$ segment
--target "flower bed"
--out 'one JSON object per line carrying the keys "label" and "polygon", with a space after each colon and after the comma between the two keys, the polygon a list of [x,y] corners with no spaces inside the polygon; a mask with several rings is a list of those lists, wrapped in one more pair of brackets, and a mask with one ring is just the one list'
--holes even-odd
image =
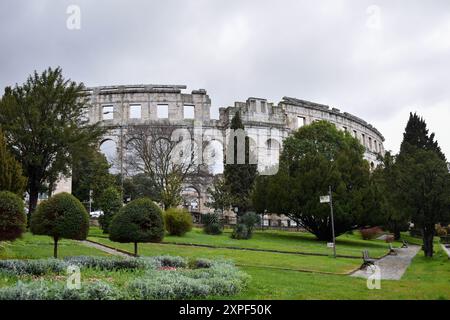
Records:
{"label": "flower bed", "polygon": [[[202,259],[196,260],[190,262],[181,257],[161,256],[160,257],[117,259],[113,259],[97,257],[75,257],[63,260],[50,259],[34,260],[0,260],[0,275],[18,277],[17,285],[0,289],[0,300],[123,300],[134,299],[138,300],[171,299],[194,299],[205,298],[209,296],[228,296],[237,294],[245,287],[249,277],[244,273],[238,270],[232,263],[225,261],[214,261]],[[83,272],[106,273],[114,278],[114,273],[129,274],[126,282],[120,285],[112,281],[93,281],[82,282],[81,289],[70,289],[66,286],[66,282],[60,280],[70,265],[80,267],[82,278]],[[50,276],[54,276],[52,280],[45,279]],[[43,275],[44,279],[35,279]]]}

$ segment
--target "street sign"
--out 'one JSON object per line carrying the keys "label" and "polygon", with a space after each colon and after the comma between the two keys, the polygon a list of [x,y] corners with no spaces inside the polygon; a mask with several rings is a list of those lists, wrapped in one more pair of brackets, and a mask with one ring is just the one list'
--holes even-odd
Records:
{"label": "street sign", "polygon": [[327,247],[330,248],[334,248],[334,244],[332,241],[331,243],[327,243]]}
{"label": "street sign", "polygon": [[324,196],[321,196],[320,199],[320,203],[330,203],[330,196],[328,195]]}

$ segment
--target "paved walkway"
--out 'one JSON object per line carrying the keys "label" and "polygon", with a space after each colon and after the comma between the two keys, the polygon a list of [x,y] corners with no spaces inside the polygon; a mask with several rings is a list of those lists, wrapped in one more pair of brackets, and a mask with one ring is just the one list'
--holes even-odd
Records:
{"label": "paved walkway", "polygon": [[[381,271],[381,280],[400,280],[410,264],[412,260],[420,250],[420,246],[415,246],[411,245],[407,248],[400,249],[395,249],[398,255],[389,255],[375,262],[375,265],[379,267]],[[367,273],[365,269],[359,270],[350,275],[356,277],[368,278],[372,273]]]}
{"label": "paved walkway", "polygon": [[84,240],[86,241],[78,241],[82,244],[86,246],[94,248],[100,250],[109,254],[118,256],[123,257],[130,257],[130,255],[124,253],[102,245],[88,241]]}
{"label": "paved walkway", "polygon": [[450,247],[446,247],[446,245],[442,244],[441,243],[442,248],[444,251],[445,252],[446,252],[450,260]]}

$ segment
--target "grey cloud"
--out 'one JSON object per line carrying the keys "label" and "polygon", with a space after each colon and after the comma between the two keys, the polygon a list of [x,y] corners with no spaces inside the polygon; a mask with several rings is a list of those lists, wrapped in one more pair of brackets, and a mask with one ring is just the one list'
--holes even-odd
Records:
{"label": "grey cloud", "polygon": [[[243,100],[250,96],[264,97],[276,102],[286,95],[331,105],[359,116],[374,124],[386,135],[386,147],[397,150],[408,112],[415,110],[429,116],[443,148],[450,155],[450,132],[447,128],[447,119],[439,119],[435,112],[445,112],[450,106],[450,100],[447,87],[450,82],[450,3],[446,0],[424,1],[400,0],[396,1],[336,0],[306,1],[297,0],[271,1],[251,0],[243,1],[199,0],[135,1],[88,0],[50,1],[3,0],[0,4],[0,33],[2,43],[0,53],[0,87],[23,81],[32,70],[61,65],[68,77],[91,86],[98,85],[144,83],[176,83],[188,85],[188,89],[207,88],[211,96],[216,114],[218,107],[231,105],[235,100]],[[81,7],[81,30],[71,31],[66,28],[66,9],[71,3]],[[366,10],[370,5],[377,5],[381,10],[381,29],[373,30],[366,26],[369,16]]]}

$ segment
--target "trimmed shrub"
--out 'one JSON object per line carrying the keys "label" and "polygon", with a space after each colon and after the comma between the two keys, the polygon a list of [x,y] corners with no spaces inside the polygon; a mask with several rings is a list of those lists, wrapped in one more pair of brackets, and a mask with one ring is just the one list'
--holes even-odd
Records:
{"label": "trimmed shrub", "polygon": [[232,234],[232,238],[237,239],[250,239],[252,235],[254,227],[256,224],[260,223],[260,216],[253,212],[247,212],[242,216],[238,218],[238,223],[234,229]]}
{"label": "trimmed shrub", "polygon": [[59,240],[63,238],[78,240],[85,240],[87,236],[89,228],[89,215],[84,207],[79,200],[72,195],[67,193],[60,193],[41,203],[32,215],[30,227],[33,234],[38,235],[47,235],[53,238],[54,242],[54,257],[57,258],[57,245]]}
{"label": "trimmed shrub", "polygon": [[234,239],[240,240],[243,239],[249,239],[249,235],[247,227],[245,224],[237,224],[233,230],[231,237]]}
{"label": "trimmed shrub", "polygon": [[166,229],[170,235],[178,236],[182,236],[186,233],[192,230],[193,224],[191,214],[185,209],[171,208],[166,210],[164,214],[164,220]]}
{"label": "trimmed shrub", "polygon": [[249,235],[250,238],[252,234],[255,226],[255,225],[260,224],[260,216],[253,212],[248,212],[239,218],[239,223],[246,225]]}
{"label": "trimmed shrub", "polygon": [[213,235],[218,235],[222,234],[223,230],[223,227],[220,221],[219,215],[216,213],[208,213],[203,216],[203,224],[204,222],[203,230],[206,234]]}
{"label": "trimmed shrub", "polygon": [[377,227],[372,227],[374,228],[361,229],[360,232],[363,240],[370,240],[374,239],[383,232],[381,228]]}
{"label": "trimmed shrub", "polygon": [[26,214],[25,214],[23,201],[15,194],[11,192],[6,191],[2,191],[0,194],[0,241],[11,241],[16,239],[20,237],[26,228]]}
{"label": "trimmed shrub", "polygon": [[104,213],[99,217],[99,222],[100,226],[104,233],[109,233],[109,226],[114,215],[117,214],[123,205],[123,198],[121,193],[117,189],[113,187],[109,187],[101,193],[99,197],[95,201],[95,205],[99,207]]}
{"label": "trimmed shrub", "polygon": [[27,182],[27,178],[23,176],[23,172],[21,164],[13,156],[8,149],[5,139],[4,134],[0,128],[0,190],[5,191],[9,191],[22,197],[26,187]]}
{"label": "trimmed shrub", "polygon": [[447,231],[446,227],[442,227],[441,225],[437,225],[436,228],[436,235],[440,237],[444,237],[447,236]]}
{"label": "trimmed shrub", "polygon": [[132,201],[122,208],[112,219],[109,230],[110,231],[109,238],[113,241],[123,243],[134,243],[135,255],[136,257],[138,252],[137,244],[140,242],[144,243],[155,242],[161,242],[164,236],[164,224],[161,210],[150,198],[141,198]]}

